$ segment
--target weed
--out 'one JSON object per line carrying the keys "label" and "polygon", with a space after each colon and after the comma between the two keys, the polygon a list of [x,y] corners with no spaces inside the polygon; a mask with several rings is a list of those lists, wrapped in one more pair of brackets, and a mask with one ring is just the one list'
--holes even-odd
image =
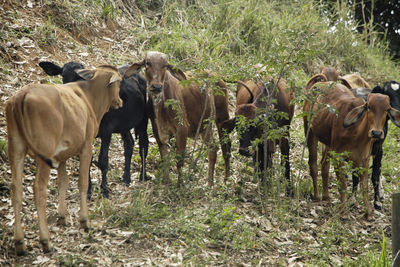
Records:
{"label": "weed", "polygon": [[8,161],[7,148],[7,141],[1,138],[0,139],[0,160],[4,163]]}
{"label": "weed", "polygon": [[36,40],[40,46],[51,45],[55,44],[57,40],[57,29],[53,22],[49,18],[46,23],[38,28],[37,31],[37,36]]}
{"label": "weed", "polygon": [[92,262],[84,259],[79,255],[67,254],[65,256],[61,255],[58,257],[59,265],[62,266],[71,267],[84,265],[85,266],[92,266],[96,265]]}

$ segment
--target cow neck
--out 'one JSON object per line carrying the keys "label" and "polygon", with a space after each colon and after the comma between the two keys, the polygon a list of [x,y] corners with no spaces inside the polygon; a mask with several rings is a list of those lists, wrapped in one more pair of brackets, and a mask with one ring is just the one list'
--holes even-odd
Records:
{"label": "cow neck", "polygon": [[179,100],[179,98],[174,90],[171,89],[176,86],[177,80],[168,72],[167,71],[166,76],[163,85],[163,89],[161,93],[161,98],[158,102],[157,100],[153,98],[153,105],[158,108],[165,109],[165,102],[170,99],[174,99]]}
{"label": "cow neck", "polygon": [[[266,87],[264,88],[262,88],[262,90],[258,95],[254,101],[253,104],[258,108],[266,108],[268,103],[273,106],[273,105],[277,104],[272,100],[277,99],[277,94],[276,90],[278,90],[278,88],[275,89],[275,88],[271,90]],[[265,97],[268,97],[268,99],[265,99]]]}
{"label": "cow neck", "polygon": [[179,100],[179,98],[177,95],[177,91],[175,90],[173,90],[173,88],[177,88],[181,85],[179,85],[179,81],[168,72],[166,74],[166,78],[164,83],[163,98],[164,101],[170,99],[174,99]]}
{"label": "cow neck", "polygon": [[110,106],[109,100],[107,103],[108,98],[105,94],[106,90],[100,90],[100,88],[104,88],[108,89],[108,86],[104,84],[108,83],[108,78],[106,82],[104,78],[96,77],[98,78],[83,82],[80,83],[82,89],[85,94],[87,99],[98,122],[100,122],[104,114],[109,110]]}

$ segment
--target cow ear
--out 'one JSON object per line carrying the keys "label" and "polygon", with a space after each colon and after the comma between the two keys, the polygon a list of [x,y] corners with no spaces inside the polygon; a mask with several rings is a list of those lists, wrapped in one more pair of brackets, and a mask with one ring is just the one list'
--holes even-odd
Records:
{"label": "cow ear", "polygon": [[39,63],[39,65],[45,72],[47,74],[51,76],[55,76],[61,74],[62,74],[63,68],[51,62],[45,61],[43,61]]}
{"label": "cow ear", "polygon": [[388,111],[388,113],[389,117],[394,124],[398,127],[400,128],[400,111],[395,109],[391,107]]}
{"label": "cow ear", "polygon": [[76,73],[82,78],[87,81],[90,80],[91,80],[95,73],[95,70],[83,69],[78,69],[80,70],[75,70]]}
{"label": "cow ear", "polygon": [[179,81],[186,80],[187,80],[187,78],[183,71],[178,68],[177,68],[172,65],[168,64],[167,67],[167,68],[173,76],[179,80]]}
{"label": "cow ear", "polygon": [[235,127],[236,123],[236,117],[233,118],[228,120],[226,120],[221,123],[221,127],[222,129],[226,129],[227,133],[228,133],[232,132]]}
{"label": "cow ear", "polygon": [[349,84],[348,80],[342,77],[339,77],[338,80],[340,80],[344,86],[345,86],[349,89],[352,89],[352,87],[350,83]]}
{"label": "cow ear", "polygon": [[384,89],[383,88],[379,86],[375,86],[372,90],[371,93],[379,93],[384,94]]}
{"label": "cow ear", "polygon": [[317,74],[311,77],[309,81],[307,82],[306,87],[307,90],[311,88],[312,86],[318,82],[326,82],[328,81],[327,77],[324,74],[320,73],[322,74]]}
{"label": "cow ear", "polygon": [[361,120],[364,115],[366,110],[367,110],[367,103],[366,103],[362,105],[354,108],[347,114],[343,122],[343,127],[346,128],[347,128],[353,125],[360,120]]}
{"label": "cow ear", "polygon": [[128,78],[135,74],[139,72],[141,68],[145,65],[145,60],[142,60],[142,61],[134,63],[125,71],[124,76],[124,77]]}
{"label": "cow ear", "polygon": [[120,81],[121,81],[121,75],[120,77],[119,73],[115,73],[115,75],[114,73],[110,79],[109,84],[110,85],[115,82]]}

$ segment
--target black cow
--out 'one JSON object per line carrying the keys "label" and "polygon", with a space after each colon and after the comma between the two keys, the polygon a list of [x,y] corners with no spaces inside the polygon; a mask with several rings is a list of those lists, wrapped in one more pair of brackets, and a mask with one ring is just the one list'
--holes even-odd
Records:
{"label": "black cow", "polygon": [[[384,130],[384,139],[379,139],[374,142],[371,155],[373,155],[373,160],[371,180],[373,185],[374,191],[374,208],[378,210],[382,210],[382,205],[383,195],[381,195],[379,189],[380,185],[381,165],[383,153],[383,144],[387,135],[388,129],[388,123],[389,117],[387,117],[383,130]],[[377,86],[372,89],[360,88],[352,89],[353,94],[357,97],[367,99],[368,94],[373,93],[380,93],[389,96],[390,100],[390,106],[400,111],[400,84],[395,81],[388,81],[390,82],[385,82],[383,86]],[[353,174],[353,193],[356,192],[359,181],[359,177]]]}
{"label": "black cow", "polygon": [[[149,178],[146,174],[146,159],[148,152],[148,146],[149,144],[147,132],[148,116],[146,97],[146,81],[141,74],[135,74],[129,77],[123,77],[120,87],[120,97],[123,101],[123,107],[117,110],[111,110],[104,115],[101,121],[97,137],[101,138],[101,147],[98,160],[98,166],[101,170],[102,174],[102,179],[101,188],[104,196],[109,198],[109,191],[107,187],[108,154],[112,133],[120,133],[123,140],[125,161],[124,173],[122,179],[124,183],[130,184],[131,180],[130,173],[130,166],[134,143],[134,139],[129,131],[134,127],[136,138],[139,138],[139,148],[142,164],[140,174],[140,181],[148,180]],[[64,83],[80,80],[74,71],[83,67],[83,65],[75,62],[66,63],[62,68],[50,62],[40,62],[39,64],[45,71],[49,75],[62,75]],[[118,68],[122,76],[129,65],[126,65]],[[88,200],[91,196],[91,180],[89,177]]]}
{"label": "black cow", "polygon": [[[240,144],[239,153],[244,156],[251,156],[249,149],[252,141],[262,136],[264,121],[268,120],[268,123],[271,123],[270,127],[284,127],[284,136],[278,140],[269,140],[267,143],[267,151],[264,150],[264,143],[259,143],[257,147],[257,152],[253,154],[253,160],[255,164],[255,171],[261,179],[262,184],[265,184],[263,172],[265,168],[272,168],[272,156],[275,150],[275,144],[279,143],[281,151],[281,163],[285,168],[285,176],[288,183],[286,188],[288,196],[293,194],[290,178],[289,145],[289,128],[294,112],[294,107],[290,102],[294,97],[293,92],[289,91],[285,81],[281,78],[277,83],[277,86],[267,83],[271,86],[266,87],[264,83],[258,82],[257,84],[251,81],[241,82],[238,86],[237,99],[236,116],[240,115],[249,120],[254,120],[250,125],[246,125],[244,132],[240,136]],[[230,130],[238,124],[237,117],[224,122],[225,128]],[[277,117],[277,112],[284,113],[287,115]],[[247,92],[248,102],[243,95],[243,91]],[[272,116],[267,115],[268,111],[272,111]],[[274,120],[275,125],[272,125]],[[268,116],[266,119],[264,116]]]}

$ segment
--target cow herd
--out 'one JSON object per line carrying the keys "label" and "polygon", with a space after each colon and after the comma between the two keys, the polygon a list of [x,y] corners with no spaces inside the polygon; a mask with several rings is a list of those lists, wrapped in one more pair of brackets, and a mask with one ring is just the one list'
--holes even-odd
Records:
{"label": "cow herd", "polygon": [[[105,197],[110,197],[107,186],[108,154],[112,133],[120,133],[124,144],[125,165],[122,179],[127,185],[131,182],[130,167],[134,143],[130,130],[134,129],[138,141],[141,160],[140,181],[149,180],[146,170],[146,160],[149,145],[147,129],[149,119],[158,145],[163,165],[169,160],[168,142],[175,137],[178,177],[178,185],[183,184],[182,169],[184,163],[187,139],[201,137],[208,150],[208,185],[213,186],[218,146],[214,141],[214,128],[216,128],[225,164],[225,181],[230,177],[231,131],[237,127],[240,145],[239,153],[245,156],[253,156],[255,171],[262,184],[266,185],[265,170],[272,167],[272,156],[275,151],[275,144],[279,144],[286,182],[286,192],[288,196],[293,196],[293,187],[290,177],[290,157],[289,130],[294,111],[294,91],[290,89],[283,78],[266,77],[262,79],[237,81],[236,104],[235,116],[230,119],[228,109],[228,92],[226,84],[222,79],[207,79],[217,76],[207,69],[198,74],[186,73],[170,64],[167,55],[159,52],[147,52],[142,61],[118,68],[107,65],[100,66],[93,70],[85,69],[82,64],[70,62],[61,67],[49,62],[40,62],[40,66],[49,75],[62,75],[63,85],[32,84],[25,86],[7,101],[5,110],[7,125],[9,162],[12,176],[11,185],[11,199],[15,214],[14,231],[14,241],[17,255],[25,255],[26,249],[21,220],[24,159],[27,153],[36,161],[37,169],[34,185],[34,196],[39,222],[39,237],[44,253],[52,250],[46,216],[47,186],[51,168],[57,168],[59,200],[58,210],[59,224],[65,224],[68,214],[65,202],[68,180],[66,169],[66,159],[79,155],[80,228],[88,230],[88,214],[87,201],[91,195],[90,165],[92,161],[92,146],[94,137],[100,137],[101,143],[98,164],[102,174],[101,190]],[[353,194],[361,183],[366,218],[372,213],[368,196],[368,167],[370,156],[374,156],[371,178],[374,190],[374,206],[377,210],[382,208],[379,186],[383,151],[382,146],[388,132],[388,119],[400,128],[400,83],[391,81],[372,89],[359,75],[352,74],[341,77],[333,67],[324,67],[319,74],[313,76],[305,86],[304,93],[310,96],[304,103],[304,126],[306,141],[309,152],[309,166],[314,188],[314,200],[320,200],[317,179],[317,143],[322,142],[321,174],[322,178],[322,199],[328,200],[330,157],[335,153],[341,153],[345,160],[334,166],[339,182],[340,201],[346,202],[346,175],[341,168],[345,161],[353,162]],[[162,181],[169,183],[169,168],[162,169]],[[271,138],[263,138],[271,131],[279,129],[281,135]],[[257,144],[254,153],[248,148],[255,139],[266,140]],[[200,84],[199,80],[213,80],[212,84]],[[144,68],[144,77],[139,73]]]}

